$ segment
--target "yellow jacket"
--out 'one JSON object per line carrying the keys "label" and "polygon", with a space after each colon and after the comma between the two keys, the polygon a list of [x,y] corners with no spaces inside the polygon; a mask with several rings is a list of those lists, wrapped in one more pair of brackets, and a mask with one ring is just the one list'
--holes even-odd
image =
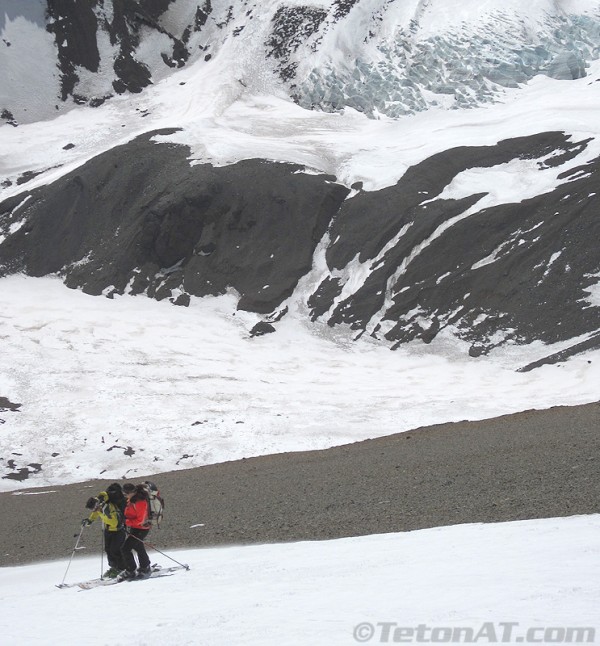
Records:
{"label": "yellow jacket", "polygon": [[88,520],[92,522],[99,518],[101,519],[105,527],[109,531],[116,532],[123,528],[123,514],[116,505],[108,500],[108,495],[105,491],[98,494],[98,498],[101,502],[101,505],[89,515]]}

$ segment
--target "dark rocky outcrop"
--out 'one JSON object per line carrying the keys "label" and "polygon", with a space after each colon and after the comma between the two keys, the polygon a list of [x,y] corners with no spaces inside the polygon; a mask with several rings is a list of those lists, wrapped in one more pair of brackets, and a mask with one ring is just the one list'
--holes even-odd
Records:
{"label": "dark rocky outcrop", "polygon": [[18,403],[14,403],[4,396],[0,396],[0,411],[5,411],[18,412],[22,405],[22,404]]}
{"label": "dark rocky outcrop", "polygon": [[158,299],[170,297],[176,288],[197,296],[223,293],[230,287],[241,293],[240,308],[268,313],[291,294],[299,278],[310,269],[315,248],[349,190],[332,182],[331,178],[298,173],[299,166],[251,160],[221,168],[205,165],[189,166],[187,147],[152,143],[147,135],[98,157],[49,186],[33,191],[25,205],[15,208],[23,199],[22,195],[0,205],[5,226],[24,218],[27,223],[7,239],[0,249],[3,274],[23,270],[34,277],[59,272],[67,284],[92,294],[148,291],[149,295]]}
{"label": "dark rocky outcrop", "polygon": [[277,329],[270,323],[265,321],[261,321],[255,325],[250,332],[251,337],[262,336],[266,334],[274,333]]}
{"label": "dark rocky outcrop", "polygon": [[298,62],[292,59],[293,54],[309,39],[318,32],[321,25],[327,16],[327,11],[321,8],[306,6],[291,7],[283,6],[277,10],[272,19],[270,34],[265,44],[267,57],[272,57],[278,61],[278,72],[282,79],[287,81],[294,78]]}
{"label": "dark rocky outcrop", "polygon": [[[571,162],[586,149],[587,141],[572,141],[562,133],[552,132],[503,141],[494,146],[460,147],[438,154],[409,169],[396,185],[374,192],[360,190],[348,199],[350,190],[326,176],[303,173],[299,166],[253,159],[220,168],[206,164],[190,166],[187,147],[152,142],[149,134],[105,153],[48,186],[20,194],[0,204],[0,274],[23,271],[35,277],[58,272],[68,285],[93,294],[140,293],[186,306],[191,296],[217,295],[234,288],[239,294],[238,307],[262,314],[268,326],[285,314],[285,301],[311,269],[317,244],[325,243],[325,266],[313,271],[304,297],[313,321],[348,325],[358,335],[366,333],[395,345],[417,339],[430,343],[446,327],[470,343],[470,354],[477,357],[506,342],[574,340],[570,355],[590,347],[585,338],[600,329],[600,310],[586,301],[586,290],[598,280],[600,261],[596,242],[600,234],[600,159],[570,169],[556,188],[533,198],[477,210],[480,194],[441,200],[442,190],[463,170],[496,166],[515,160],[529,160],[542,169]],[[553,355],[555,361],[570,353]]]}
{"label": "dark rocky outcrop", "polygon": [[98,21],[93,9],[97,3],[79,3],[74,0],[49,0],[47,11],[49,19],[47,30],[54,35],[57,48],[59,66],[61,70],[61,97],[63,101],[73,93],[78,77],[75,70],[80,66],[91,72],[97,72],[100,64],[100,55],[97,42]]}
{"label": "dark rocky outcrop", "polygon": [[570,172],[573,179],[550,192],[521,202],[504,204],[479,211],[448,226],[450,221],[475,205],[482,195],[473,195],[460,200],[434,199],[460,171],[476,167],[490,167],[516,159],[535,159],[540,167],[562,164],[581,152],[588,142],[570,142],[562,133],[546,133],[501,142],[496,146],[455,148],[434,156],[409,170],[396,185],[374,193],[361,193],[345,203],[332,225],[331,238],[334,242],[327,251],[328,266],[341,271],[356,256],[361,263],[381,255],[385,246],[404,228],[408,229],[380,259],[363,285],[340,303],[334,300],[342,288],[329,278],[319,287],[319,305],[312,317],[317,318],[330,308],[329,323],[347,323],[362,331],[391,295],[382,320],[394,323],[384,337],[397,343],[419,338],[429,342],[444,326],[455,325],[462,336],[473,342],[472,354],[488,351],[495,343],[491,338],[500,330],[498,342],[539,339],[550,343],[597,330],[600,325],[598,308],[582,304],[583,289],[595,280],[589,277],[599,270],[600,259],[591,240],[600,234],[599,203],[600,159]]}

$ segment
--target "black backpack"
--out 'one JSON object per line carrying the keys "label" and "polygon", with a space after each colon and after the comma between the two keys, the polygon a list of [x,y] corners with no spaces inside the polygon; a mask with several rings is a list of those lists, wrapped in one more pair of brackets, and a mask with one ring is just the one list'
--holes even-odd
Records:
{"label": "black backpack", "polygon": [[119,521],[118,527],[121,528],[124,524],[124,510],[126,502],[120,483],[112,483],[106,490],[108,497],[108,501],[114,505],[117,510]]}
{"label": "black backpack", "polygon": [[120,483],[112,483],[106,490],[108,497],[109,501],[119,508],[120,511],[123,511],[126,504],[126,502]]}

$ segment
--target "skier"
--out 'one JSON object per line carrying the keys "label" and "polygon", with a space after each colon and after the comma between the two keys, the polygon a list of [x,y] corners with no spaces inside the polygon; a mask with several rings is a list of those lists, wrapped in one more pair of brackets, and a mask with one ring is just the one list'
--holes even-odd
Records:
{"label": "skier", "polygon": [[82,521],[82,526],[91,525],[98,517],[102,520],[104,532],[104,545],[107,556],[109,568],[104,574],[104,578],[115,578],[125,566],[122,551],[122,547],[126,539],[126,535],[123,512],[124,506],[124,497],[119,483],[113,483],[104,491],[100,492],[98,496],[89,498],[85,507],[91,510],[90,515]]}
{"label": "skier", "polygon": [[[122,488],[127,501],[124,513],[127,532],[127,537],[122,547],[122,553],[124,564],[124,569],[118,576],[118,580],[149,577],[151,572],[150,560],[145,548],[144,541],[150,530],[148,496],[144,486],[131,483],[125,483]],[[133,551],[137,553],[139,565],[136,573],[136,563]]]}

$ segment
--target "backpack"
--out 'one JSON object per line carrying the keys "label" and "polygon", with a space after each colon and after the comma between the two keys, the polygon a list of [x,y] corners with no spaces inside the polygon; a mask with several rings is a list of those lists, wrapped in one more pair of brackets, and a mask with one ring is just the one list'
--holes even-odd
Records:
{"label": "backpack", "polygon": [[118,523],[118,529],[122,528],[125,524],[124,513],[124,509],[126,502],[120,484],[116,483],[112,483],[106,490],[108,497],[108,502],[112,503],[117,511]]}
{"label": "backpack", "polygon": [[148,525],[160,527],[162,521],[165,504],[164,498],[160,494],[160,492],[155,484],[149,481],[145,481],[142,485],[147,495],[148,501]]}
{"label": "backpack", "polygon": [[113,483],[105,490],[108,496],[108,500],[113,503],[122,513],[125,507],[126,502],[120,483]]}

